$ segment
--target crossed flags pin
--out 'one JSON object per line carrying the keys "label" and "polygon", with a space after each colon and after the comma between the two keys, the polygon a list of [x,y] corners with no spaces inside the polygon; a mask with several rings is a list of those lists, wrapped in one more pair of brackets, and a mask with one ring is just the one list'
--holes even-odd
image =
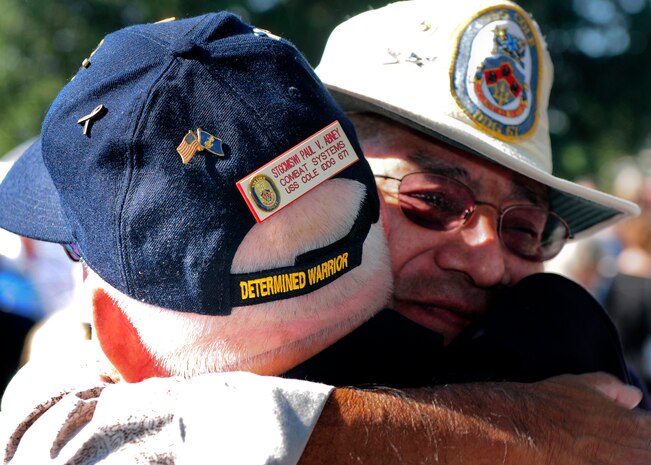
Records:
{"label": "crossed flags pin", "polygon": [[181,157],[183,164],[188,164],[197,152],[205,150],[217,156],[224,156],[222,145],[222,140],[199,128],[194,131],[191,130],[186,134],[176,150]]}

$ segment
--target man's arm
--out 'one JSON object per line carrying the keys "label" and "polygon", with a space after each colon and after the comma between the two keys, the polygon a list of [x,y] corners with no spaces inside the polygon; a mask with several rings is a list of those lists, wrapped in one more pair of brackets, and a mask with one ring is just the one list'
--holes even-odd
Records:
{"label": "man's arm", "polygon": [[341,464],[363,464],[384,465],[401,463],[412,464],[534,465],[623,464],[651,464],[651,415],[637,409],[629,410],[640,398],[609,375],[591,374],[578,376],[566,375],[531,384],[509,383],[489,383],[439,386],[431,388],[400,391],[390,390],[363,391],[350,389],[336,389],[328,402],[302,456],[300,465]]}

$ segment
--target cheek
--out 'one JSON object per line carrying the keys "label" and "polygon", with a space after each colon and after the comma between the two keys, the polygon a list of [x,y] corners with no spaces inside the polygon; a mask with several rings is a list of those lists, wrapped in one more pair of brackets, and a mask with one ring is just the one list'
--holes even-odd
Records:
{"label": "cheek", "polygon": [[398,270],[402,267],[406,258],[405,233],[401,219],[402,214],[397,206],[389,204],[387,204],[387,223],[389,224],[387,236],[388,245],[390,254],[392,272],[395,276]]}
{"label": "cheek", "polygon": [[404,217],[398,206],[388,205],[387,211],[390,227],[388,237],[388,241],[390,253],[392,270],[394,277],[398,277],[402,272],[409,271],[410,265],[413,261],[432,249],[433,245],[434,234],[414,224]]}
{"label": "cheek", "polygon": [[512,257],[507,265],[509,268],[511,280],[512,284],[515,284],[524,278],[533,274],[542,272],[544,271],[544,267],[543,263],[531,262],[516,257]]}

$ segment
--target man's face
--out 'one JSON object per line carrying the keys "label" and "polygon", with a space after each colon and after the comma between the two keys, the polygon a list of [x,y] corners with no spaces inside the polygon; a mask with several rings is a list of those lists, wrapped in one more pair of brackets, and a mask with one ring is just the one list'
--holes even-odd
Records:
{"label": "man's face", "polygon": [[[414,321],[443,335],[446,345],[479,314],[483,312],[491,298],[501,289],[513,285],[528,275],[542,271],[542,264],[520,258],[503,247],[497,229],[498,211],[490,206],[480,205],[469,221],[459,228],[448,231],[433,231],[411,222],[400,210],[397,193],[400,182],[377,177],[376,181],[388,207],[389,243],[395,284],[392,308]],[[376,175],[386,175],[400,179],[409,173],[420,172],[433,172],[452,177],[469,187],[478,201],[489,203],[500,209],[517,204],[545,204],[546,188],[513,172],[451,147],[396,123],[383,122],[371,138],[361,134],[362,147]]]}

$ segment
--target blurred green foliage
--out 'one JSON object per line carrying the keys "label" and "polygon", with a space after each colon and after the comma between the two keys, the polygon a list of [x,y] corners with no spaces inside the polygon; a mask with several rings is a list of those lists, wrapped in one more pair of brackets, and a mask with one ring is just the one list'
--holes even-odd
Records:
{"label": "blurred green foliage", "polygon": [[[382,6],[387,0],[53,0],[2,0],[4,6],[0,22],[0,154],[5,153],[21,142],[39,133],[40,124],[50,103],[58,91],[77,70],[82,61],[108,32],[133,23],[157,21],[169,17],[180,18],[222,9],[233,11],[249,22],[292,40],[306,55],[312,64],[317,65],[328,34],[340,21],[367,9]],[[551,104],[551,124],[556,173],[572,179],[582,175],[603,176],[603,168],[609,166],[621,155],[635,155],[640,149],[651,145],[651,91],[646,83],[651,82],[650,38],[651,30],[651,8],[648,0],[523,0],[519,3],[536,18],[547,37],[555,65],[556,75]],[[431,0],[445,8],[446,0]]]}
{"label": "blurred green foliage", "polygon": [[651,78],[651,6],[649,0],[548,0],[544,1],[522,0],[520,4],[534,15],[547,39],[555,68],[555,79],[550,102],[554,171],[559,175],[573,179],[589,175],[602,189],[610,189],[615,166],[622,157],[637,156],[641,150],[651,147],[651,90],[647,84]]}

